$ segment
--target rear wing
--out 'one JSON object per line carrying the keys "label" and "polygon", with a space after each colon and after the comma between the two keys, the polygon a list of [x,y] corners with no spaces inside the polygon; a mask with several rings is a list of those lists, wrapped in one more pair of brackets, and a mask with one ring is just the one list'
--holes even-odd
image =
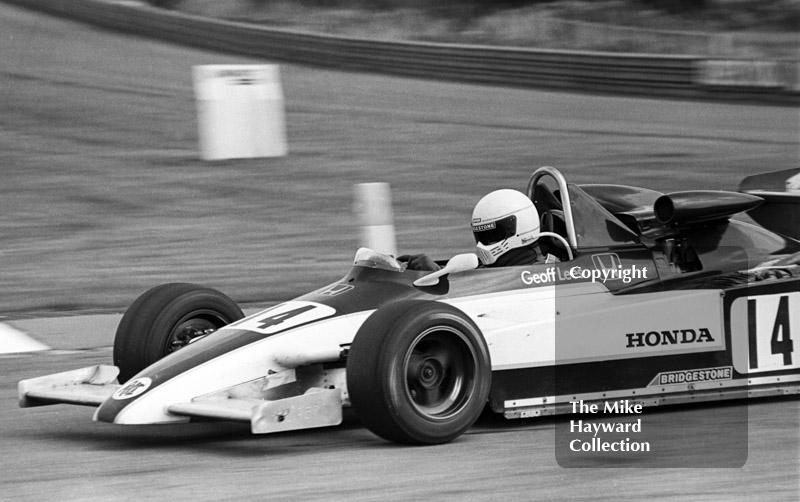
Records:
{"label": "rear wing", "polygon": [[795,168],[750,176],[744,179],[739,186],[739,191],[761,197],[765,202],[757,208],[750,210],[747,214],[760,225],[774,232],[796,239],[800,239],[800,168]]}

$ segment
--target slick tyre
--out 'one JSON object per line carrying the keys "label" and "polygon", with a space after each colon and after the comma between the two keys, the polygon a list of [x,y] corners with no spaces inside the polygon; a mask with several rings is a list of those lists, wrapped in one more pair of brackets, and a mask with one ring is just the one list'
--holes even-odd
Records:
{"label": "slick tyre", "polygon": [[114,364],[120,369],[119,382],[124,383],[144,368],[200,337],[244,317],[242,311],[234,301],[224,294],[216,290],[192,284],[180,283],[171,283],[155,287],[144,293],[127,309],[119,325],[115,336],[113,354]]}
{"label": "slick tyre", "polygon": [[445,443],[463,434],[478,418],[486,404],[491,384],[491,368],[489,350],[479,329],[460,309],[435,301],[402,301],[379,309],[368,318],[357,333],[349,351],[346,372],[349,397],[356,415],[365,426],[381,438],[401,443],[423,445]]}

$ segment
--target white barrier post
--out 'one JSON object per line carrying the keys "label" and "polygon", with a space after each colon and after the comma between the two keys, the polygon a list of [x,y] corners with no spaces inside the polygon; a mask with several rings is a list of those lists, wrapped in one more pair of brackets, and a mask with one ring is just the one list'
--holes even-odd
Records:
{"label": "white barrier post", "polygon": [[355,209],[361,228],[361,246],[369,248],[382,253],[397,256],[395,233],[391,203],[390,186],[386,183],[363,183],[355,185]]}
{"label": "white barrier post", "polygon": [[198,129],[200,157],[204,160],[212,160],[285,156],[287,152],[284,103],[278,65],[203,65],[193,67],[193,78],[197,109]]}

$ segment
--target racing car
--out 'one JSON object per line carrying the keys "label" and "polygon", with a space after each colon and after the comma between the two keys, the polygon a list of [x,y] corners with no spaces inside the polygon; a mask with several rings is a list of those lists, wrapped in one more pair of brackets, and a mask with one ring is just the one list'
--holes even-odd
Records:
{"label": "racing car", "polygon": [[465,433],[487,407],[509,419],[568,413],[572,401],[589,403],[624,398],[645,406],[797,393],[800,388],[800,344],[794,344],[800,327],[800,191],[774,180],[800,179],[800,168],[746,179],[738,191],[688,191],[666,194],[633,186],[568,183],[558,169],[542,166],[531,175],[526,192],[541,216],[541,241],[558,262],[498,268],[481,267],[475,253],[457,254],[435,271],[412,270],[392,256],[364,248],[357,251],[352,268],[337,282],[246,317],[234,301],[215,289],[184,283],[165,284],[147,291],[126,310],[115,335],[112,365],[101,365],[20,381],[19,405],[25,407],[64,403],[95,406],[94,420],[119,424],[183,423],[198,418],[249,422],[253,434],[339,425],[345,406],[375,435],[402,444],[446,443]]}

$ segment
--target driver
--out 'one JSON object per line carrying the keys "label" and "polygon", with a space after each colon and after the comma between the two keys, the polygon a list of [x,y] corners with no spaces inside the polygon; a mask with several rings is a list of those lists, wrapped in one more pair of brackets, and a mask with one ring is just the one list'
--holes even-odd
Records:
{"label": "driver", "polygon": [[[486,195],[476,205],[472,214],[472,229],[476,242],[476,253],[483,267],[497,267],[546,263],[554,263],[560,260],[549,254],[543,254],[538,243],[540,225],[538,212],[530,199],[519,191],[508,189],[500,189]],[[435,271],[441,268],[425,254],[399,256],[398,261],[408,261],[407,269],[418,270]]]}

